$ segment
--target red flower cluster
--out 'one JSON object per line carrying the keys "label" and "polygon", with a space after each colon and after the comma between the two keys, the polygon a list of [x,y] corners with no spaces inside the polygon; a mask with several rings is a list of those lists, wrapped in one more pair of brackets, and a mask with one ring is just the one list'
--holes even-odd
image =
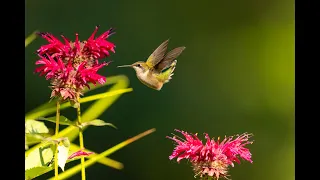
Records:
{"label": "red flower cluster", "polygon": [[233,162],[241,163],[237,156],[239,156],[243,159],[248,161],[252,163],[250,150],[244,147],[244,146],[248,144],[252,144],[253,142],[248,140],[252,135],[246,133],[239,135],[233,141],[233,136],[229,137],[225,137],[223,141],[220,142],[220,137],[216,142],[214,139],[210,139],[209,134],[204,134],[207,141],[204,145],[201,140],[198,139],[197,134],[190,134],[186,132],[178,130],[174,130],[181,133],[182,133],[186,139],[179,138],[178,140],[176,136],[172,137],[166,137],[175,141],[177,144],[171,156],[169,156],[169,159],[177,158],[177,162],[183,159],[188,159],[192,163],[194,171],[196,175],[194,176],[200,175],[200,177],[205,178],[210,177],[219,179],[220,175],[222,177],[227,178],[228,165],[234,166]]}
{"label": "red flower cluster", "polygon": [[79,41],[79,36],[76,32],[76,39],[74,43],[62,35],[61,36],[64,41],[64,43],[49,33],[40,33],[38,34],[49,42],[49,43],[40,47],[37,51],[38,55],[41,59],[36,61],[36,65],[43,65],[35,69],[35,72],[40,73],[40,76],[45,75],[46,79],[51,81],[52,87],[51,85],[52,90],[51,97],[58,97],[62,100],[69,100],[73,103],[77,104],[82,91],[85,86],[89,88],[88,82],[95,84],[98,83],[102,84],[106,82],[106,78],[98,74],[97,71],[107,64],[106,62],[101,63],[97,60],[110,56],[109,50],[115,54],[115,45],[105,39],[114,33],[112,28],[105,32],[103,34],[96,38],[95,37],[99,27],[97,26],[92,34],[87,41]]}

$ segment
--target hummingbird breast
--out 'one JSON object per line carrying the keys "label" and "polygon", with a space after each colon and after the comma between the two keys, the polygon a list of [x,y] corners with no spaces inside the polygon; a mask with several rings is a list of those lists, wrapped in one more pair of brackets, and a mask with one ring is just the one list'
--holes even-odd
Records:
{"label": "hummingbird breast", "polygon": [[140,73],[138,74],[137,72],[137,76],[140,81],[147,86],[153,89],[160,90],[162,87],[163,83],[158,80],[156,76],[157,75],[155,75],[149,70],[145,71],[147,72]]}

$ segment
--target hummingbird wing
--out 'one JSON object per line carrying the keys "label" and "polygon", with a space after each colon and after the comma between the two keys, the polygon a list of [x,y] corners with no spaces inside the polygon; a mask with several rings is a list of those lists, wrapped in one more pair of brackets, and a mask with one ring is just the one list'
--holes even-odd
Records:
{"label": "hummingbird wing", "polygon": [[182,52],[185,48],[186,47],[178,47],[174,49],[167,53],[161,62],[157,64],[154,68],[156,71],[160,72],[169,67],[172,63]]}
{"label": "hummingbird wing", "polygon": [[151,68],[152,68],[161,61],[164,57],[167,49],[167,44],[168,46],[169,39],[165,41],[160,45],[159,46],[148,58],[146,62],[147,65]]}

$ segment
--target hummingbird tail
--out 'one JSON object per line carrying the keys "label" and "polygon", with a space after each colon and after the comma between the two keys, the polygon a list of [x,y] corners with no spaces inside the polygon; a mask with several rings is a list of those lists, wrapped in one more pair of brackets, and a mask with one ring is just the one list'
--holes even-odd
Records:
{"label": "hummingbird tail", "polygon": [[166,79],[165,83],[169,82],[172,78],[173,74],[174,75],[173,71],[174,72],[177,62],[177,60],[174,60],[170,66],[170,67],[167,71],[169,72],[169,76],[167,80]]}

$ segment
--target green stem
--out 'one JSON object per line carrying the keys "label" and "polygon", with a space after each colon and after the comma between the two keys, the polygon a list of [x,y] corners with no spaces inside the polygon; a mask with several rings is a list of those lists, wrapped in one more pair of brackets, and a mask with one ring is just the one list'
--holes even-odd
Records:
{"label": "green stem", "polygon": [[[85,161],[84,157],[81,157],[81,174],[82,180],[85,180],[86,179],[85,168]],[[84,149],[84,146],[83,133],[81,128],[79,128],[79,137],[80,145],[80,149]],[[81,116],[80,103],[79,99],[80,101],[80,98],[78,98],[78,102],[79,104],[77,108],[77,115],[78,123],[80,126],[81,122]]]}
{"label": "green stem", "polygon": [[[59,132],[59,127],[60,111],[60,105],[59,101],[57,101],[56,114],[56,124],[55,135],[57,136]],[[58,144],[56,144],[56,148],[54,157],[55,173],[55,180],[58,180]]]}

